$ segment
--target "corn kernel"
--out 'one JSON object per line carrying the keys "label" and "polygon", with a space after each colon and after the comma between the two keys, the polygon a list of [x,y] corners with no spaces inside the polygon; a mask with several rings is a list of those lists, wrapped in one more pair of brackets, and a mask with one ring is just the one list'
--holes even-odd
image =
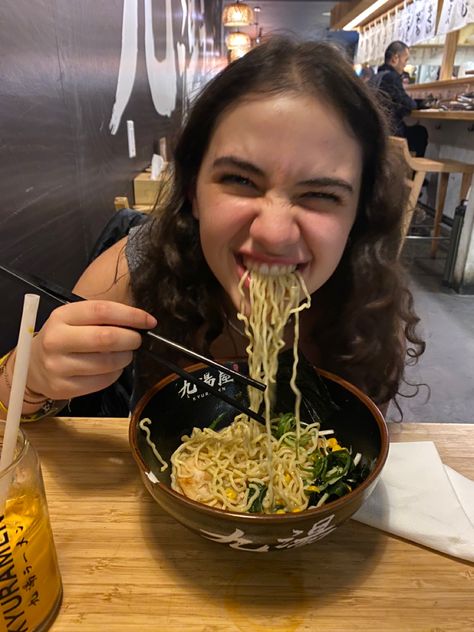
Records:
{"label": "corn kernel", "polygon": [[293,513],[297,513],[302,511],[303,510],[299,508],[295,508],[294,510],[293,508],[291,512]]}
{"label": "corn kernel", "polygon": [[227,488],[225,491],[226,496],[231,500],[235,500],[237,497],[237,492],[232,488]]}
{"label": "corn kernel", "polygon": [[334,450],[335,448],[339,447],[339,445],[336,438],[331,438],[327,440],[327,446]]}
{"label": "corn kernel", "polygon": [[277,514],[284,514],[286,513],[283,509],[279,509],[274,512]]}
{"label": "corn kernel", "polygon": [[314,492],[318,492],[320,491],[319,487],[318,487],[314,485],[311,485],[305,488],[306,491]]}
{"label": "corn kernel", "polygon": [[290,474],[289,473],[285,473],[284,478],[286,484],[292,483],[291,482],[292,479]]}

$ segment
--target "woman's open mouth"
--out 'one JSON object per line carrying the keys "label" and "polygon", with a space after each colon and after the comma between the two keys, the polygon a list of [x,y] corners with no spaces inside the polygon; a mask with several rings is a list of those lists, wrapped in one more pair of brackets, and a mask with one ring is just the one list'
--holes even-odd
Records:
{"label": "woman's open mouth", "polygon": [[239,278],[241,278],[245,272],[250,272],[254,271],[264,275],[275,276],[285,275],[297,271],[301,272],[306,265],[307,264],[283,263],[277,263],[274,261],[267,261],[252,257],[247,256],[240,254],[236,254],[237,269]]}

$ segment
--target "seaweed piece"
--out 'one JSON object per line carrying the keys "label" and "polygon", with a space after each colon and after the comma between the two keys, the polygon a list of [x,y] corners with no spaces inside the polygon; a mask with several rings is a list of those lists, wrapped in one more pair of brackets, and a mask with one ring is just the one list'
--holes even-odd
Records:
{"label": "seaweed piece", "polygon": [[348,476],[345,480],[353,486],[359,484],[367,478],[374,468],[376,462],[376,458],[370,459],[363,455],[357,465],[353,465],[349,470]]}
{"label": "seaweed piece", "polygon": [[[296,383],[302,394],[301,411],[301,419],[307,423],[322,422],[326,423],[340,410],[338,406],[333,400],[323,379],[316,371],[312,364],[307,360],[300,350]],[[281,411],[286,412],[294,409],[295,396],[290,385],[293,368],[293,350],[289,349],[279,354],[279,367],[277,377],[275,411]]]}

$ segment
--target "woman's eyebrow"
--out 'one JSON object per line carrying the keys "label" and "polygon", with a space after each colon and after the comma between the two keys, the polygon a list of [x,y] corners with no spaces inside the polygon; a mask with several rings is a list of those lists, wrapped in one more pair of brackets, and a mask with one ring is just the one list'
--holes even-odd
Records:
{"label": "woman's eyebrow", "polygon": [[213,167],[230,167],[239,168],[255,175],[262,176],[264,175],[264,171],[252,163],[233,156],[223,156],[216,159],[213,163]]}
{"label": "woman's eyebrow", "polygon": [[[216,159],[213,164],[213,167],[222,167],[239,168],[260,177],[265,175],[264,171],[252,163],[242,159],[232,156],[223,156]],[[350,193],[354,192],[353,186],[345,180],[339,178],[325,177],[316,177],[297,182],[297,185],[321,187],[334,187],[341,188]]]}
{"label": "woman's eyebrow", "polygon": [[344,189],[350,193],[354,192],[353,186],[348,182],[344,180],[338,178],[326,177],[320,177],[316,178],[312,178],[307,180],[301,181],[296,184],[305,186],[326,187],[336,187]]}

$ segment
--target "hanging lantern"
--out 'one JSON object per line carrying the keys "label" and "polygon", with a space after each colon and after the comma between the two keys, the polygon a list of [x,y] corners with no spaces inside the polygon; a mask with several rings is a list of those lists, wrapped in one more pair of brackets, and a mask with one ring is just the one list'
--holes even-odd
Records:
{"label": "hanging lantern", "polygon": [[225,41],[228,49],[249,49],[251,45],[251,39],[249,35],[245,33],[237,31],[235,31],[228,34]]}
{"label": "hanging lantern", "polygon": [[251,49],[248,47],[242,48],[238,47],[240,48],[235,48],[229,49],[229,61],[231,62],[244,56]]}
{"label": "hanging lantern", "polygon": [[254,24],[254,15],[251,7],[244,3],[237,0],[237,1],[224,7],[222,18],[224,26],[232,27],[241,26],[248,26]]}

